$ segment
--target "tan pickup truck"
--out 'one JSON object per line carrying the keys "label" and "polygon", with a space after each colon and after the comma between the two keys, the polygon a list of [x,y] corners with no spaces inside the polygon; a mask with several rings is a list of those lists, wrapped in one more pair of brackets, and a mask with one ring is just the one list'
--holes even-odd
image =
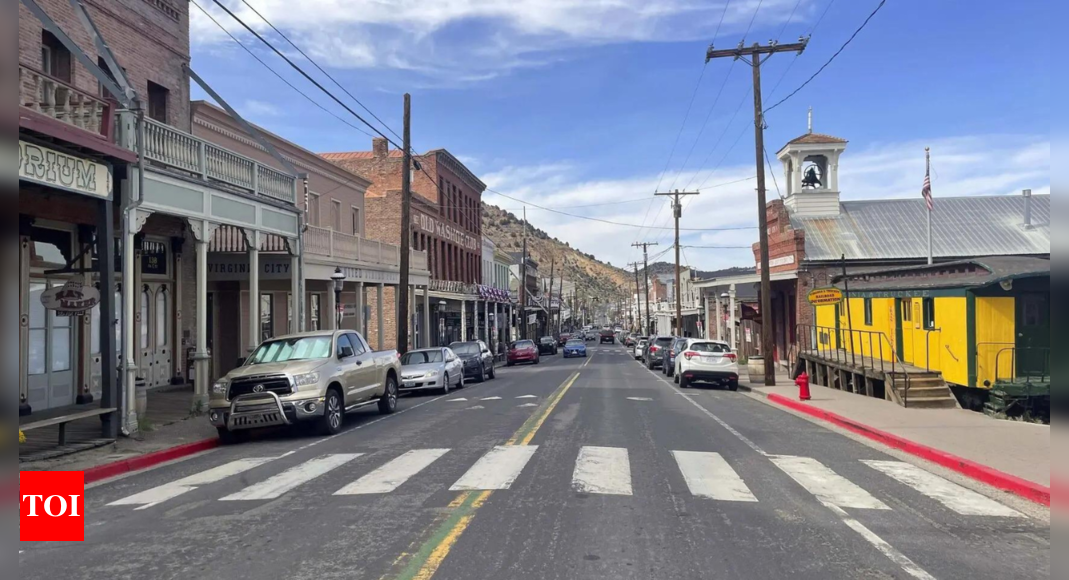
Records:
{"label": "tan pickup truck", "polygon": [[244,363],[214,384],[210,393],[208,417],[225,443],[236,442],[251,429],[313,422],[323,434],[336,434],[342,429],[346,412],[377,403],[380,413],[387,414],[396,411],[401,365],[397,351],[373,351],[362,336],[354,331],[342,330],[304,333],[274,338],[262,343]]}

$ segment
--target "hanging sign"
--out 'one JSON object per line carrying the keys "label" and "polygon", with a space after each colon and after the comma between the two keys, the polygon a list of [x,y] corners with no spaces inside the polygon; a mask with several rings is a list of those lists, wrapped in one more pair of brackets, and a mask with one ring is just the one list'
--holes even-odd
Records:
{"label": "hanging sign", "polygon": [[57,316],[70,317],[79,315],[95,307],[100,301],[100,294],[96,288],[87,286],[72,280],[67,282],[64,286],[51,288],[41,294],[41,303],[46,309],[55,311]]}
{"label": "hanging sign", "polygon": [[92,197],[110,200],[112,193],[112,176],[110,167],[104,164],[19,140],[19,160],[18,171],[19,179]]}
{"label": "hanging sign", "polygon": [[843,301],[843,291],[837,288],[829,287],[831,288],[820,288],[812,290],[808,295],[808,301],[814,306],[819,306],[839,304]]}

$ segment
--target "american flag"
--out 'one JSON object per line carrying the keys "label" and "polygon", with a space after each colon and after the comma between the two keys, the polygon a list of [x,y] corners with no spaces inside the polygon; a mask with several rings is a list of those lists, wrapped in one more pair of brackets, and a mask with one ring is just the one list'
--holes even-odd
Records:
{"label": "american flag", "polygon": [[932,194],[930,175],[930,154],[926,151],[926,172],[922,188],[922,195],[924,198],[929,212],[934,211],[934,202]]}

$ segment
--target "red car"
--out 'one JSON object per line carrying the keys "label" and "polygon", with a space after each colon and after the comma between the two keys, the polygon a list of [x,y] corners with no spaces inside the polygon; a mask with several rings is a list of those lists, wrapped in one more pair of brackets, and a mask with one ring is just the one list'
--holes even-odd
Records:
{"label": "red car", "polygon": [[510,367],[520,363],[531,363],[537,365],[540,361],[540,357],[538,348],[532,340],[520,340],[515,342],[511,345],[507,354],[507,366]]}

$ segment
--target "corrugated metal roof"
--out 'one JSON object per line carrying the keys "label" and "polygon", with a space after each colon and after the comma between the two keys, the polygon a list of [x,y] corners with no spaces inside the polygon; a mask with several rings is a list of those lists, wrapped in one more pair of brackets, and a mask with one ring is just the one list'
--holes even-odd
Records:
{"label": "corrugated metal roof", "polygon": [[[811,261],[839,260],[844,253],[849,260],[873,260],[918,259],[927,257],[926,207],[920,195],[915,199],[841,202],[841,214],[836,217],[807,218],[791,216],[794,229],[804,229],[806,237],[806,258]],[[1022,227],[1025,204],[1023,195],[936,198],[933,216],[934,254],[936,258],[963,258],[979,256],[1018,255],[1050,255],[1050,195],[1035,195],[1032,199],[1032,230]]]}

